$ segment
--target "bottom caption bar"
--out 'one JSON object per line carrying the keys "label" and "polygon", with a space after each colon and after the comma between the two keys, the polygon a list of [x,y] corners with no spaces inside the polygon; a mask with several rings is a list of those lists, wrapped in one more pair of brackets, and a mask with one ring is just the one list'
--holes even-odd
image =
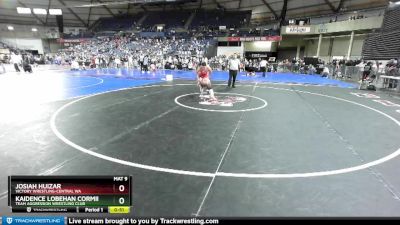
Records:
{"label": "bottom caption bar", "polygon": [[46,217],[34,217],[12,216],[3,216],[0,224],[7,225],[158,225],[181,224],[205,225],[236,224],[265,224],[266,220],[260,219],[238,219],[226,218],[222,219],[208,218],[165,218],[161,217],[153,218],[136,218],[118,217],[114,218],[110,217],[59,217],[52,216]]}
{"label": "bottom caption bar", "polygon": [[[248,224],[272,224],[270,223],[282,224],[282,222],[299,221],[315,222],[321,225],[320,221],[324,221],[333,220],[333,221],[340,220],[349,220],[348,218],[308,218],[304,217],[298,218],[293,218],[289,217],[285,218],[217,218],[219,219],[211,218],[165,218],[161,217],[151,218],[134,218],[118,217],[114,218],[110,217],[54,217],[55,216],[42,217],[3,216],[0,224],[5,225],[162,225],[179,224],[208,225],[241,224],[239,225]],[[379,220],[379,218],[358,218],[363,220],[370,220],[372,219]],[[384,222],[388,222],[390,219],[386,218]],[[351,218],[350,220],[355,220],[356,218]],[[398,219],[392,220],[398,222]]]}
{"label": "bottom caption bar", "polygon": [[208,225],[221,224],[219,220],[217,219],[191,218],[122,218],[124,217],[116,218],[95,218],[73,217],[37,217],[7,216],[3,216],[1,224],[6,225],[84,225],[148,225],[175,224],[193,224]]}
{"label": "bottom caption bar", "polygon": [[99,213],[120,214],[126,214],[130,212],[130,207],[112,206],[108,206],[110,207],[13,207],[12,210],[13,213]]}
{"label": "bottom caption bar", "polygon": [[213,225],[214,224],[220,224],[220,221],[217,219],[213,219],[191,218],[67,218],[66,224],[69,225],[87,224],[96,225],[149,225],[172,224],[199,224],[204,225],[209,224]]}

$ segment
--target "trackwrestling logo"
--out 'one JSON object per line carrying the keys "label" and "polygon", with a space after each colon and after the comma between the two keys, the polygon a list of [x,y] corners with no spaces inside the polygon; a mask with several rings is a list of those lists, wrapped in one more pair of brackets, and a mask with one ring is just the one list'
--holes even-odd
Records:
{"label": "trackwrestling logo", "polygon": [[14,225],[38,225],[42,224],[55,225],[63,225],[64,223],[64,217],[3,217],[3,224]]}

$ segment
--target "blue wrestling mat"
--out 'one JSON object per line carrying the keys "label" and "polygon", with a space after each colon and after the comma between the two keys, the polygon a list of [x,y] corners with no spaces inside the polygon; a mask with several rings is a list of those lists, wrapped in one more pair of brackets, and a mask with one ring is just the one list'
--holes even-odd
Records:
{"label": "blue wrestling mat", "polygon": [[[40,73],[26,74],[21,74],[17,76],[1,76],[0,88],[1,100],[4,98],[7,102],[11,99],[6,96],[14,96],[13,101],[18,99],[22,102],[38,102],[38,103],[55,101],[67,99],[104,92],[139,86],[148,85],[165,82],[167,75],[173,75],[173,80],[182,80],[191,81],[197,79],[194,71],[161,70],[154,72],[144,73],[138,70],[118,69],[91,69],[93,70],[75,71],[41,71]],[[250,83],[270,83],[293,84],[306,85],[333,86],[343,88],[356,88],[356,84],[347,83],[342,81],[324,78],[314,75],[307,75],[287,73],[268,73],[264,79],[259,72],[255,76],[249,77],[243,73],[239,73],[237,79],[237,84]],[[227,82],[229,76],[227,71],[214,71],[211,76],[211,81],[222,82]]]}
{"label": "blue wrestling mat", "polygon": [[[243,72],[238,74],[237,80],[239,83],[244,82],[288,83],[293,84],[316,85],[336,86],[343,88],[353,88],[357,87],[356,85],[338,80],[324,78],[318,75],[310,75],[290,73],[267,73],[267,77],[262,77],[262,73],[258,73],[254,76],[248,76]],[[68,74],[84,76],[94,76],[111,77],[140,80],[157,80],[161,81],[165,79],[165,76],[169,74],[173,75],[174,79],[194,80],[196,79],[196,75],[194,71],[162,70],[154,72],[144,73],[138,70],[120,69],[96,69],[98,70],[74,71],[68,72]],[[215,81],[227,81],[229,76],[227,71],[214,71],[211,76],[211,79]]]}

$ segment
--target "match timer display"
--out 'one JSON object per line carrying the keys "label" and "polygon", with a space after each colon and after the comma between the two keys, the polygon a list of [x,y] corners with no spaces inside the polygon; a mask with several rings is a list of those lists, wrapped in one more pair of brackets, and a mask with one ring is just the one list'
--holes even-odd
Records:
{"label": "match timer display", "polygon": [[132,176],[8,176],[8,182],[9,192],[8,205],[12,208],[12,212],[17,212],[48,213],[52,212],[57,213],[63,213],[68,212],[77,213],[129,213],[132,202],[131,194]]}

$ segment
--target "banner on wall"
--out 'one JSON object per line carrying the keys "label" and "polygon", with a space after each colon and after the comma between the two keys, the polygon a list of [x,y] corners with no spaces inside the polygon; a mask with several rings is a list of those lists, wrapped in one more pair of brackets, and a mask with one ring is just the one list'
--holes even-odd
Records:
{"label": "banner on wall", "polygon": [[267,36],[263,37],[228,37],[228,41],[231,42],[237,42],[241,41],[245,42],[250,41],[281,41],[282,39],[282,37],[280,36]]}
{"label": "banner on wall", "polygon": [[261,58],[264,59],[268,59],[273,58],[277,56],[277,53],[275,52],[258,52],[250,51],[246,51],[245,53],[245,57],[248,59],[257,59]]}
{"label": "banner on wall", "polygon": [[299,34],[310,33],[311,31],[311,27],[309,26],[287,26],[286,29],[286,33],[289,34]]}

